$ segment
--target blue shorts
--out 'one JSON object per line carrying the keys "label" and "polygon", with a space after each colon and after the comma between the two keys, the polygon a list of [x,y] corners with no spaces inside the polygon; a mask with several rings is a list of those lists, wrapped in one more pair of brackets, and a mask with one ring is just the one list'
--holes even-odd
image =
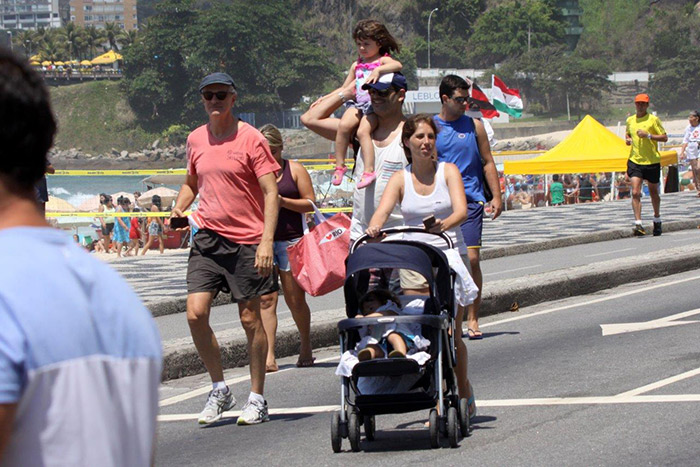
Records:
{"label": "blue shorts", "polygon": [[370,102],[359,103],[353,100],[349,100],[344,103],[345,108],[355,108],[360,109],[363,115],[367,115],[373,113],[373,109],[370,100]]}
{"label": "blue shorts", "polygon": [[302,237],[286,241],[275,241],[273,248],[273,258],[275,265],[277,265],[279,270],[284,271],[291,271],[291,268],[287,251],[287,248],[299,242]]}
{"label": "blue shorts", "polygon": [[481,248],[482,240],[481,241],[483,225],[484,203],[482,202],[475,202],[469,201],[467,209],[468,211],[468,219],[460,226],[465,244],[469,248]]}

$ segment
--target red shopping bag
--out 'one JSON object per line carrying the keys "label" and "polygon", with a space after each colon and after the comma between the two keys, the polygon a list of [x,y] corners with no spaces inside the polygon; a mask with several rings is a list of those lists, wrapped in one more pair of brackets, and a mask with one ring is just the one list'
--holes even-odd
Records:
{"label": "red shopping bag", "polygon": [[326,220],[314,204],[317,222],[321,221],[314,229],[306,233],[300,241],[288,248],[288,255],[293,276],[304,291],[313,296],[318,296],[326,294],[343,286],[345,279],[345,261],[348,255],[350,240],[350,218],[343,213],[338,213]]}

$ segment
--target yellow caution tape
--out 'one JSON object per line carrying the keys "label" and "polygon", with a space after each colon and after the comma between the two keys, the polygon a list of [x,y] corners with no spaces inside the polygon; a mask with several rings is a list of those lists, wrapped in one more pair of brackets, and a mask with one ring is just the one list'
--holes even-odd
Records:
{"label": "yellow caution tape", "polygon": [[137,176],[160,175],[182,175],[186,174],[186,169],[182,168],[183,169],[157,169],[135,170],[95,170],[91,169],[87,170],[56,170],[53,176]]}
{"label": "yellow caution tape", "polygon": [[[111,213],[97,212],[46,212],[45,216],[49,218],[70,217],[93,218],[117,217],[132,218],[132,217],[143,218],[164,217],[169,218],[172,212],[115,212]],[[342,208],[321,208],[320,211],[326,213],[348,212],[352,212],[352,207],[344,207]],[[191,211],[188,211],[183,214],[187,215],[191,214]]]}

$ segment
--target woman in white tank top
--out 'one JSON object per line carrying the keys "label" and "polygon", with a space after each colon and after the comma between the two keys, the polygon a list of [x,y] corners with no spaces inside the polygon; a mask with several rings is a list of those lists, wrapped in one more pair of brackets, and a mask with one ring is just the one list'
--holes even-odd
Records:
{"label": "woman in white tank top", "polygon": [[[467,219],[467,203],[461,174],[454,164],[435,161],[436,150],[435,146],[437,129],[431,116],[423,114],[410,117],[404,124],[402,138],[405,153],[410,165],[393,175],[389,181],[383,194],[378,207],[370,221],[366,233],[373,237],[377,235],[396,205],[400,204],[405,226],[423,227],[423,219],[431,215],[435,215],[435,221],[429,232],[446,232],[453,240],[457,249],[466,256],[466,249],[459,226]],[[467,351],[463,339],[456,339],[457,361],[456,372],[460,397],[468,398],[470,418],[476,414],[473,391],[467,377]],[[446,243],[437,236],[425,234],[410,234],[412,239],[431,244],[443,250],[447,249]],[[460,331],[464,315],[464,307],[459,307],[456,329]]]}

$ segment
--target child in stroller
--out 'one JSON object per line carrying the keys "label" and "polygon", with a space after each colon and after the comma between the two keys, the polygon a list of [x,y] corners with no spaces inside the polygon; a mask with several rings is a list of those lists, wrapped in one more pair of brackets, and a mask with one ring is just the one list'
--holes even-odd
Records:
{"label": "child in stroller", "polygon": [[[416,348],[416,342],[422,340],[420,333],[420,326],[403,324],[387,328],[381,335],[376,335],[372,327],[366,328],[366,334],[357,346],[361,349],[356,356],[360,362],[387,356],[391,358],[404,358],[410,349]],[[361,314],[356,315],[358,319],[364,317],[372,318],[386,316],[397,316],[403,314],[401,301],[396,295],[385,289],[375,289],[364,295],[359,302]],[[408,314],[422,314],[422,309],[417,313],[413,312]],[[428,343],[420,347],[427,348]]]}

